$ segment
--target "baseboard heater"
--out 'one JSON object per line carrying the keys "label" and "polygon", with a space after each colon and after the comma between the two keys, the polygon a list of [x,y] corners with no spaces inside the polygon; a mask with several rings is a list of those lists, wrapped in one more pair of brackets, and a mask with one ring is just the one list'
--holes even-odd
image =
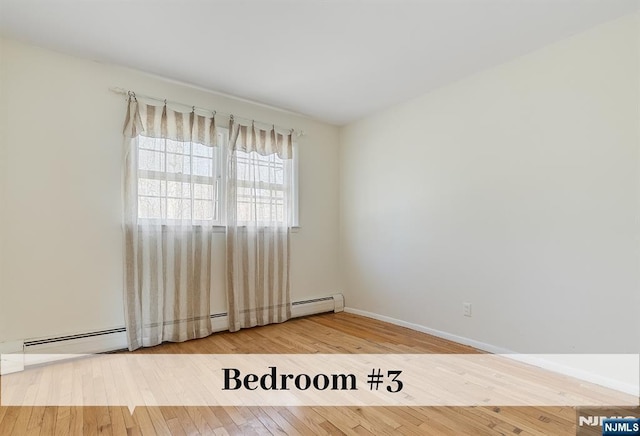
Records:
{"label": "baseboard heater", "polygon": [[[24,366],[28,366],[65,359],[67,354],[90,354],[110,352],[127,348],[126,331],[124,327],[120,327],[104,330],[56,337],[25,340],[23,348],[24,358]],[[340,312],[344,310],[344,299],[341,293],[329,296],[292,302],[292,317],[295,318],[328,312]],[[228,313],[223,313],[211,314],[213,332],[218,332],[228,330]]]}

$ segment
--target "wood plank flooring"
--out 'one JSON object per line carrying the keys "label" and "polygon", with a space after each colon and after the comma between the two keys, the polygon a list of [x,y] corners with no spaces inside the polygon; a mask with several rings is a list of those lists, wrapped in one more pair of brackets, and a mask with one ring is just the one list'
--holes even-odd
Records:
{"label": "wood plank flooring", "polygon": [[[253,435],[326,435],[335,434],[362,435],[575,435],[575,408],[568,407],[137,407],[132,416],[126,407],[0,407],[0,435],[199,435],[225,435],[230,434]],[[446,353],[479,353],[475,349],[401,327],[347,313],[331,313],[296,319],[280,324],[243,330],[236,333],[218,333],[204,339],[180,343],[169,343],[135,352],[164,354],[173,353],[244,353]]]}

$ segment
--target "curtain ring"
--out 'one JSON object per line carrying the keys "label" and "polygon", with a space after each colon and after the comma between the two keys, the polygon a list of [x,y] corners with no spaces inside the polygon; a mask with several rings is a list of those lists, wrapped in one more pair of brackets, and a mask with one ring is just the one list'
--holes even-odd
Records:
{"label": "curtain ring", "polygon": [[196,112],[195,111],[195,106],[192,106],[192,113]]}
{"label": "curtain ring", "polygon": [[164,104],[166,107],[167,103],[167,99],[164,99]]}

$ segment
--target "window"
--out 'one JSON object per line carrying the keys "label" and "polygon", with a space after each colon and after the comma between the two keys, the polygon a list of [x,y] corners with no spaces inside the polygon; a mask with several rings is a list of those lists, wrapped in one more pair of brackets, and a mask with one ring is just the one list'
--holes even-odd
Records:
{"label": "window", "polygon": [[[201,144],[138,136],[138,219],[169,223],[173,220],[192,220],[194,224],[208,224],[222,226],[225,222],[223,179],[227,133],[226,129],[218,128],[218,147],[210,147]],[[248,153],[238,152],[237,169],[237,216],[239,222],[255,220],[265,222],[282,220],[285,213],[291,213],[292,226],[298,226],[297,195],[297,148],[294,144],[293,160],[289,169],[277,155],[263,156],[254,152]],[[292,210],[286,211],[284,183],[285,171],[290,171],[293,179],[293,190],[289,206]],[[249,172],[250,167],[259,170]]]}
{"label": "window", "polygon": [[221,147],[210,147],[201,144],[138,136],[138,218],[164,221],[191,219],[194,222],[209,222],[215,225],[222,223],[221,202],[221,168],[220,161]]}
{"label": "window", "polygon": [[276,155],[263,156],[256,153],[237,152],[237,217],[239,222],[250,222],[255,221],[260,222],[283,221],[285,212],[285,195],[284,186],[285,168],[284,161]]}

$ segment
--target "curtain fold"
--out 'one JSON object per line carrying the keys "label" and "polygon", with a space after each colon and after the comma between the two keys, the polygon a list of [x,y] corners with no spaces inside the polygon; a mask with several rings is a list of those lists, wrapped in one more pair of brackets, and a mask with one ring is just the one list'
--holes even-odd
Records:
{"label": "curtain fold", "polygon": [[283,322],[291,317],[290,281],[290,232],[292,220],[292,135],[278,132],[240,124],[231,119],[229,129],[226,182],[226,250],[227,272],[227,297],[230,331],[261,325]]}
{"label": "curtain fold", "polygon": [[178,342],[207,336],[212,333],[210,315],[210,296],[212,285],[212,250],[213,228],[211,220],[216,212],[214,177],[214,151],[217,136],[214,118],[191,113],[173,111],[165,106],[155,106],[139,103],[134,97],[129,102],[124,128],[125,146],[124,200],[125,292],[125,319],[129,349],[156,345],[166,341]]}

